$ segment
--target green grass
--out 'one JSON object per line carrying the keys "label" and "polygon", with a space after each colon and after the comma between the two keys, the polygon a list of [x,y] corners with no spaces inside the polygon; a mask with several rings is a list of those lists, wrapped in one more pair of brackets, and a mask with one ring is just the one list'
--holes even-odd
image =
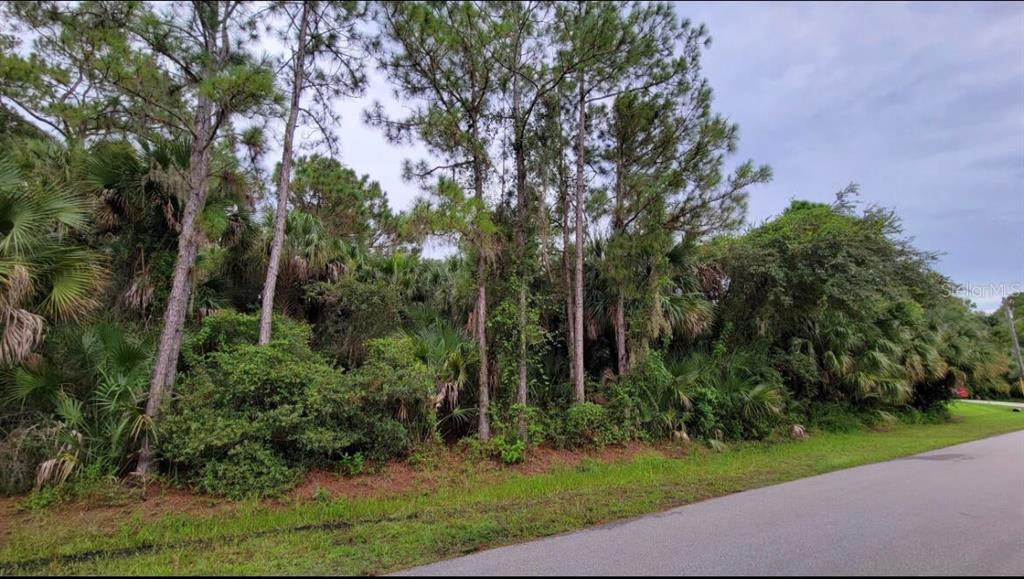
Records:
{"label": "green grass", "polygon": [[729,493],[912,454],[1024,428],[1024,414],[999,406],[955,405],[953,411],[956,421],[944,424],[898,425],[884,432],[821,433],[804,442],[735,445],[722,454],[702,450],[684,458],[668,458],[653,452],[625,461],[602,463],[588,459],[577,467],[561,467],[542,474],[515,474],[489,481],[475,477],[471,468],[429,490],[371,499],[304,502],[272,508],[251,502],[214,516],[167,515],[151,521],[128,511],[114,526],[93,524],[86,518],[62,517],[60,509],[40,513],[18,523],[0,547],[0,574],[376,574],[472,552],[478,549],[528,540],[620,518],[642,514]]}

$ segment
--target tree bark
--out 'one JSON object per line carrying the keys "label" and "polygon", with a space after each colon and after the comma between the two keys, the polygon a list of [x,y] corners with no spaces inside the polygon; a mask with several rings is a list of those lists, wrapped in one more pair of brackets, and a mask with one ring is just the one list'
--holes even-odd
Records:
{"label": "tree bark", "polygon": [[[487,442],[491,436],[488,412],[489,408],[489,386],[490,380],[489,367],[489,358],[486,331],[487,312],[486,283],[487,270],[485,261],[483,244],[486,240],[478,239],[477,258],[477,280],[478,288],[476,308],[476,336],[478,344],[479,365],[478,416],[478,438],[483,442]],[[473,154],[473,173],[475,197],[482,203],[484,191],[484,169],[483,160],[478,152]],[[474,143],[478,142],[478,128],[474,122],[472,133]]]}
{"label": "tree bark", "polygon": [[559,193],[562,212],[562,258],[563,282],[566,298],[566,324],[567,328],[566,345],[569,356],[569,365],[570,383],[575,384],[575,317],[573,304],[574,300],[574,292],[572,279],[573,259],[570,253],[571,249],[569,222],[570,203],[568,197],[568,172],[563,158],[560,162],[559,175]]}
{"label": "tree bark", "polygon": [[625,308],[625,300],[621,289],[617,296],[613,322],[615,334],[617,361],[617,371],[619,376],[624,375],[628,370],[626,335]]}
{"label": "tree bark", "polygon": [[520,440],[526,441],[528,432],[525,408],[528,398],[527,330],[528,322],[528,292],[530,268],[526,262],[526,230],[528,219],[528,213],[526,187],[526,167],[524,145],[525,122],[522,116],[520,82],[521,38],[516,43],[516,52],[513,60],[512,99],[512,113],[514,128],[514,141],[513,145],[515,160],[517,204],[517,215],[515,239],[519,269],[518,316],[519,337],[518,350],[518,377],[516,395],[516,403],[521,406],[518,415],[518,429]]}
{"label": "tree bark", "polygon": [[486,293],[486,285],[483,280],[486,274],[486,265],[482,257],[479,257],[477,265],[478,291],[476,309],[476,331],[478,344],[479,366],[478,438],[483,442],[487,442],[490,438],[490,428],[488,412],[489,408],[489,388],[488,351],[486,335],[486,320],[487,316]]}
{"label": "tree bark", "polygon": [[584,75],[581,71],[578,75],[578,126],[576,159],[577,167],[575,219],[575,259],[574,270],[575,274],[574,301],[574,390],[576,402],[581,403],[585,401],[584,347],[583,338],[583,319],[584,315],[583,300],[583,259],[584,229],[585,157],[585,120],[586,96]]}
{"label": "tree bark", "polygon": [[[178,253],[173,274],[171,291],[168,297],[163,328],[155,361],[144,415],[154,424],[163,399],[172,389],[176,376],[177,364],[191,290],[191,271],[196,258],[198,243],[196,235],[197,218],[205,204],[209,188],[208,178],[209,172],[210,146],[213,140],[212,125],[213,104],[208,98],[199,96],[194,120],[196,129],[190,157],[189,172],[190,193],[186,202],[178,242]],[[144,436],[137,463],[135,474],[143,476],[149,473],[152,467],[152,451],[149,433]]]}
{"label": "tree bark", "polygon": [[[621,274],[612,277],[616,279],[617,293],[613,316],[613,324],[615,336],[617,363],[617,374],[622,377],[628,370],[626,335],[625,306],[625,299]],[[613,235],[620,238],[625,235],[623,175],[621,158],[623,153],[620,147],[618,153],[619,159],[616,163],[615,208],[612,220]],[[626,264],[620,264],[621,268]]]}
{"label": "tree bark", "polygon": [[272,330],[272,319],[276,284],[284,242],[292,163],[293,141],[305,78],[304,66],[310,5],[304,2],[298,34],[297,47],[294,57],[294,74],[290,107],[284,136],[272,245],[262,297],[258,344],[266,345],[270,342]]}
{"label": "tree bark", "polygon": [[[215,135],[214,116],[217,112],[213,101],[199,90],[193,122],[194,130],[189,163],[189,195],[186,201],[178,241],[178,251],[159,344],[155,359],[145,411],[151,425],[155,425],[163,399],[171,393],[176,378],[177,366],[191,292],[191,273],[198,251],[197,220],[205,205],[209,191],[209,167],[211,150]],[[219,5],[213,4],[213,18],[200,17],[207,61],[203,71],[204,78],[209,78],[223,67],[230,49],[226,24],[220,21]],[[134,475],[145,476],[151,471],[153,464],[151,434],[147,431],[143,437]]]}

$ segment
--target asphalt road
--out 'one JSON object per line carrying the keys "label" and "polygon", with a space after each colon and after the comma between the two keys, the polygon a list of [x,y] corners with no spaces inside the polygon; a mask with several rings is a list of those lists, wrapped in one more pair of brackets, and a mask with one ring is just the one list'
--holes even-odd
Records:
{"label": "asphalt road", "polygon": [[963,575],[1024,575],[1024,431],[887,462],[874,464],[718,498],[661,513],[489,551],[406,571],[410,575],[836,575],[922,574]]}

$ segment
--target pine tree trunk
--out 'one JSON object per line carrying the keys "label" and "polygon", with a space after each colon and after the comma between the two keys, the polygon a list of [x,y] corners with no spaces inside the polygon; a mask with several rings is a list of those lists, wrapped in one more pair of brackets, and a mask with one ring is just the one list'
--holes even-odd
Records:
{"label": "pine tree trunk", "polygon": [[478,291],[476,307],[476,331],[478,344],[479,366],[478,438],[483,442],[487,442],[490,438],[490,428],[488,412],[489,408],[489,386],[488,353],[486,334],[486,318],[487,314],[486,297],[486,286],[483,280],[486,273],[486,267],[482,257],[480,257],[477,265]]}
{"label": "pine tree trunk", "polygon": [[289,113],[287,121],[283,144],[272,245],[262,297],[258,344],[265,345],[270,342],[272,329],[272,318],[276,285],[285,238],[285,229],[288,205],[292,161],[293,141],[305,78],[304,64],[310,4],[304,2],[299,28],[296,51],[294,55],[294,75]]}
{"label": "pine tree trunk", "polygon": [[573,267],[572,263],[569,222],[568,178],[563,163],[560,167],[559,187],[562,212],[562,254],[563,284],[565,289],[566,303],[566,314],[567,338],[566,342],[570,363],[569,367],[570,383],[575,384],[575,322],[572,274]]}
{"label": "pine tree trunk", "polygon": [[514,144],[517,202],[517,215],[515,239],[519,269],[518,316],[519,341],[518,348],[518,377],[516,395],[516,403],[521,406],[518,415],[519,438],[525,442],[527,438],[527,426],[525,409],[528,399],[527,330],[528,322],[528,292],[530,268],[526,262],[526,230],[528,218],[528,212],[526,192],[526,166],[524,146],[525,121],[522,119],[519,69],[521,54],[519,42],[513,62],[513,85],[512,104],[514,131]]}
{"label": "pine tree trunk", "polygon": [[[209,165],[215,130],[214,123],[215,106],[212,100],[199,91],[193,120],[194,130],[189,162],[189,195],[185,203],[178,241],[178,251],[164,317],[164,322],[151,376],[145,414],[151,426],[155,425],[163,399],[171,393],[176,377],[178,360],[191,293],[191,274],[196,258],[199,240],[197,234],[198,218],[205,206],[209,191]],[[230,49],[226,27],[220,27],[219,7],[215,5],[216,16],[212,21],[202,18],[206,56],[209,60],[204,67],[204,78],[209,78],[224,66]],[[145,476],[151,471],[153,464],[153,452],[150,432],[146,432],[143,437],[134,475]]]}
{"label": "pine tree trunk", "polygon": [[585,108],[586,104],[585,95],[584,77],[581,71],[578,75],[578,108],[579,122],[577,138],[577,171],[575,207],[575,259],[574,270],[575,274],[574,301],[573,305],[574,315],[574,391],[576,400],[579,404],[585,401],[584,347],[583,334],[583,321],[584,316],[583,299],[584,294],[583,287],[584,202],[585,184]]}
{"label": "pine tree trunk", "polygon": [[[479,360],[478,423],[478,436],[480,441],[485,442],[489,441],[491,435],[488,412],[489,408],[489,385],[490,381],[489,364],[489,357],[486,332],[487,310],[486,285],[486,278],[487,270],[482,247],[478,247],[477,256],[477,278],[478,290],[476,304],[476,317],[475,321]],[[478,200],[483,201],[483,173],[484,169],[483,162],[479,155],[474,155],[473,164],[473,172],[475,196]],[[473,131],[474,141],[478,137],[475,125]],[[484,243],[484,239],[477,242]]]}
{"label": "pine tree trunk", "polygon": [[[154,364],[145,411],[145,416],[154,424],[164,397],[170,393],[176,377],[177,364],[191,290],[191,271],[196,258],[198,243],[196,231],[198,217],[205,204],[208,193],[209,162],[212,139],[212,124],[213,104],[208,97],[199,96],[195,116],[195,133],[189,161],[189,181],[190,193],[185,205],[178,242],[178,253],[173,274],[171,290],[167,300],[163,328]],[[144,437],[138,458],[135,474],[143,476],[149,473],[152,467],[151,437],[148,432]]]}
{"label": "pine tree trunk", "polygon": [[[617,360],[617,374],[622,377],[628,370],[626,335],[625,306],[625,298],[622,286],[623,282],[621,274],[616,276],[618,285],[613,317]],[[616,164],[615,199],[615,207],[612,219],[613,236],[620,239],[625,235],[624,196],[624,189],[622,163],[621,159],[624,152],[620,149],[618,153],[619,160]],[[628,264],[619,264],[619,268]]]}
{"label": "pine tree trunk", "polygon": [[626,336],[625,307],[625,301],[623,293],[619,291],[617,297],[614,315],[614,327],[617,358],[617,369],[619,377],[623,375],[628,371]]}

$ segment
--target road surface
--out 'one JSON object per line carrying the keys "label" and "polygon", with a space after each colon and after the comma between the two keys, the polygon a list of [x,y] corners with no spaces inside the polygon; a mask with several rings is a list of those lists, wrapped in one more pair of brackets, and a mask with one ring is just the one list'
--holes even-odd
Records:
{"label": "road surface", "polygon": [[411,575],[709,575],[928,574],[957,575],[1024,575],[1024,431],[882,463],[864,466],[718,498],[661,513],[485,552],[405,571]]}
{"label": "road surface", "polygon": [[993,405],[1024,409],[1024,402],[1008,402],[1000,401],[978,400],[963,399],[957,401],[958,403],[981,404]]}

